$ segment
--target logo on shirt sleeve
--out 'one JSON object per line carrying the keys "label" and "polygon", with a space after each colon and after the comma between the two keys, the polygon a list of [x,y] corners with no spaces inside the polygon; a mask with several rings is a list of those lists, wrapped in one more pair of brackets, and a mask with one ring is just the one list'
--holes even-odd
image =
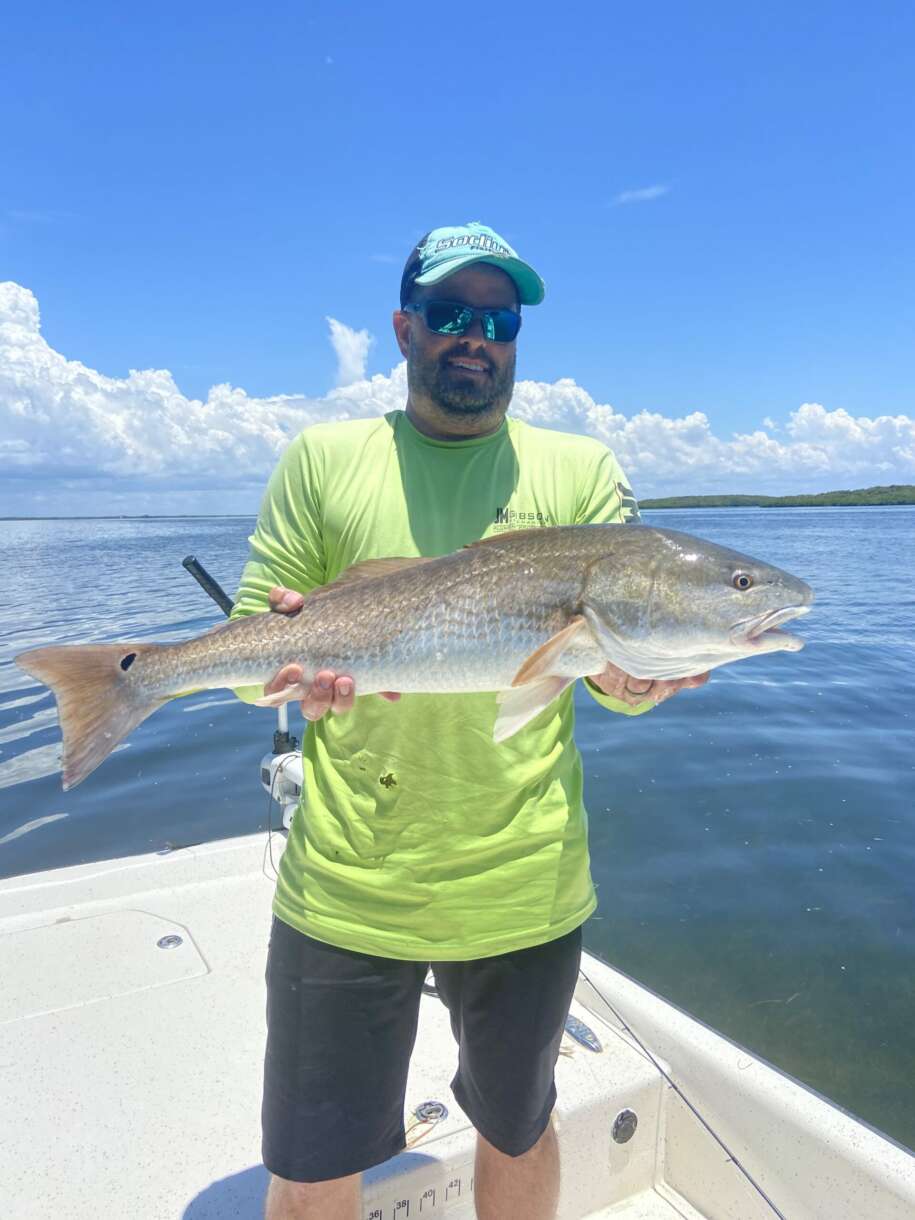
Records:
{"label": "logo on shirt sleeve", "polygon": [[618,481],[616,487],[620,497],[621,505],[621,512],[625,522],[636,522],[640,520],[640,512],[633,491],[623,483]]}

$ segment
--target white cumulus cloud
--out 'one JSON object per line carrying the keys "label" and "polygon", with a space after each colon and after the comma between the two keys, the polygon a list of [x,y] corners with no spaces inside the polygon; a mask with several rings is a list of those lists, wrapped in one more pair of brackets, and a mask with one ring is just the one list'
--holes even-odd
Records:
{"label": "white cumulus cloud", "polygon": [[357,331],[328,315],[327,319],[330,329],[331,342],[337,356],[338,365],[337,374],[337,386],[344,386],[364,379],[367,360],[370,348],[374,342],[373,336],[366,330]]}
{"label": "white cumulus cloud", "polygon": [[[311,423],[375,416],[405,405],[406,369],[402,362],[386,374],[364,375],[372,336],[330,318],[331,340],[338,355],[340,384],[325,395],[279,394],[258,399],[229,384],[213,385],[204,401],[183,395],[168,370],[132,370],[126,378],[110,377],[56,352],[41,336],[38,302],[28,289],[11,282],[0,284],[0,515],[39,515],[122,512],[254,512],[277,455],[296,433]],[[915,419],[906,415],[853,416],[846,411],[808,402],[789,413],[777,440],[771,418],[763,429],[719,437],[704,411],[673,417],[647,410],[627,417],[608,404],[598,402],[570,377],[551,382],[518,381],[511,413],[536,425],[595,436],[614,450],[640,497],[677,493],[813,491],[894,482],[915,482]]]}

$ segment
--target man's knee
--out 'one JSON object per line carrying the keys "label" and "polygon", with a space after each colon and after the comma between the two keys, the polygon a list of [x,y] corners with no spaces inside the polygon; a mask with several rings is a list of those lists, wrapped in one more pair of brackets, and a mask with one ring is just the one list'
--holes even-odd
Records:
{"label": "man's knee", "polygon": [[477,1143],[477,1153],[495,1162],[502,1160],[516,1163],[525,1159],[533,1160],[545,1153],[551,1153],[558,1145],[552,1114],[544,1130],[533,1144],[520,1153],[504,1152],[491,1142],[480,1132],[476,1131]]}
{"label": "man's knee", "polygon": [[265,1205],[264,1220],[324,1220],[331,1215],[337,1220],[361,1220],[359,1215],[361,1198],[361,1174],[354,1174],[347,1177],[319,1182],[307,1183],[290,1181],[271,1174]]}

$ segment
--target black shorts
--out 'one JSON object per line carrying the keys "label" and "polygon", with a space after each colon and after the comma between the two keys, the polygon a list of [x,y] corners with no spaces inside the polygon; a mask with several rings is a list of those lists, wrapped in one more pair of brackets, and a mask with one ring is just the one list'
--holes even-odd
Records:
{"label": "black shorts", "polygon": [[[267,1039],[262,1117],[264,1166],[274,1174],[290,1181],[323,1181],[356,1173],[387,1160],[405,1147],[404,1104],[409,1061],[415,1039],[426,963],[364,955],[311,939],[274,916],[267,961]],[[517,1157],[532,1147],[543,1134],[556,1099],[554,1068],[579,969],[581,928],[543,945],[473,961],[432,963],[437,989],[448,1007],[459,1050],[457,1071],[451,1083],[454,1096],[477,1130],[502,1153]]]}

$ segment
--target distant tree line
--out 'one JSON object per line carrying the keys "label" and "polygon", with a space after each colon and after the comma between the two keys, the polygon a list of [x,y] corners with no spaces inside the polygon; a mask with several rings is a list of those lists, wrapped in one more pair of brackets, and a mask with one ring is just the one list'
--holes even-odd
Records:
{"label": "distant tree line", "polygon": [[646,509],[720,507],[842,506],[915,504],[915,485],[890,485],[853,490],[841,490],[823,493],[780,496],[750,495],[714,495],[670,497],[640,500],[640,507]]}

